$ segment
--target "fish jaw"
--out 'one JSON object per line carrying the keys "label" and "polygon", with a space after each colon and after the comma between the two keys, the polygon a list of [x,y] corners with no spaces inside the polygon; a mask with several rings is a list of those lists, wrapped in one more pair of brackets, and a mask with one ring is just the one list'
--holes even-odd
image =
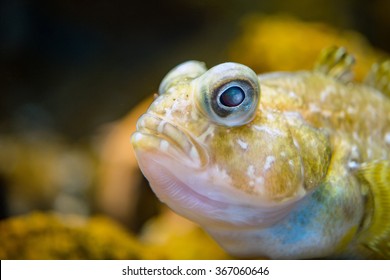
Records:
{"label": "fish jaw", "polygon": [[266,227],[277,222],[284,217],[301,197],[296,198],[283,203],[271,201],[242,191],[236,187],[227,174],[220,170],[210,160],[206,149],[193,138],[178,127],[151,113],[147,113],[141,117],[137,125],[137,131],[133,134],[131,139],[141,170],[150,183],[151,187],[159,199],[175,211],[207,228],[224,227]]}
{"label": "fish jaw", "polygon": [[241,193],[232,187],[227,186],[222,186],[229,191],[215,191],[222,187],[210,184],[207,173],[201,170],[196,172],[191,167],[180,164],[173,160],[168,155],[160,153],[141,151],[136,148],[136,155],[141,169],[143,173],[148,180],[152,189],[160,200],[176,212],[189,219],[194,221],[207,228],[233,227],[238,228],[263,227],[267,227],[281,220],[290,210],[293,204],[291,203],[280,205],[275,204],[271,205],[253,205],[245,193]]}

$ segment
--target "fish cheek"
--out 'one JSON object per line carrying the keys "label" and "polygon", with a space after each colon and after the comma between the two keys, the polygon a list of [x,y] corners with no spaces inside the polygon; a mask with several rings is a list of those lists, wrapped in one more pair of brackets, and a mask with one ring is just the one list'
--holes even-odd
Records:
{"label": "fish cheek", "polygon": [[301,156],[304,170],[304,175],[305,187],[309,190],[315,187],[323,181],[327,173],[331,158],[331,146],[328,135],[324,131],[314,128],[307,124],[301,124],[298,126],[292,125],[290,128],[296,146]]}
{"label": "fish cheek", "polygon": [[[267,147],[272,148],[266,151],[265,156],[261,162],[262,175],[265,179],[265,183],[266,193],[269,198],[274,201],[279,201],[295,197],[300,195],[303,186],[302,165],[302,161],[299,152],[296,148],[291,137],[279,137],[268,139],[264,137],[265,141],[272,143],[272,145]],[[270,157],[274,161],[270,166]]]}
{"label": "fish cheek", "polygon": [[293,197],[298,193],[303,183],[301,168],[301,161],[300,156],[293,143],[292,138],[288,131],[282,127],[278,127],[280,134],[270,133],[270,131],[276,131],[276,127],[275,124],[266,127],[271,129],[254,129],[246,126],[225,131],[216,131],[213,141],[210,144],[210,149],[213,153],[212,162],[227,173],[234,183],[234,187],[243,191],[260,197],[268,201],[278,201]]}

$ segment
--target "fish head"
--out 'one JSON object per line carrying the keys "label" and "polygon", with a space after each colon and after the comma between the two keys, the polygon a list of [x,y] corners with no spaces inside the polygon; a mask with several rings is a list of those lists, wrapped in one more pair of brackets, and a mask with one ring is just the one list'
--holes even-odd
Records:
{"label": "fish head", "polygon": [[304,166],[301,152],[292,134],[285,116],[277,110],[264,110],[261,105],[261,94],[259,78],[249,67],[235,63],[224,63],[207,70],[203,62],[189,61],[178,66],[169,72],[161,83],[158,96],[137,123],[137,130],[132,136],[131,140],[141,169],[159,199],[180,214],[206,227],[225,226],[236,226],[245,227],[270,225],[284,217],[295,203],[305,196],[308,192],[304,182]]}

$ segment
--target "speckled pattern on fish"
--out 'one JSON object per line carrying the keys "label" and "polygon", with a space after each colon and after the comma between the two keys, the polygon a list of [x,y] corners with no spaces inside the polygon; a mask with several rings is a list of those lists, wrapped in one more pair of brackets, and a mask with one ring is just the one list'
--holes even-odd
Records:
{"label": "speckled pattern on fish", "polygon": [[246,66],[235,63],[224,63],[207,70],[203,62],[191,61],[181,64],[168,73],[160,85],[158,96],[138,122],[132,141],[140,167],[159,199],[178,213],[199,224],[229,253],[241,257],[266,257],[279,259],[304,258],[389,258],[390,223],[389,216],[390,180],[389,156],[390,150],[390,102],[386,88],[377,81],[389,81],[390,69],[382,65],[373,67],[365,85],[352,82],[351,68],[355,60],[342,48],[328,48],[321,54],[313,71],[285,72],[257,75]]}

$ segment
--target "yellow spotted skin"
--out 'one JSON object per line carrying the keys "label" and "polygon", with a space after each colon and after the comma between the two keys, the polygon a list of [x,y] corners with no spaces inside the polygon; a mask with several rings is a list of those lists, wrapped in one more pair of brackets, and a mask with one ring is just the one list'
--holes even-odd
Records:
{"label": "yellow spotted skin", "polygon": [[[162,82],[159,95],[138,123],[136,132],[131,138],[140,167],[158,197],[175,211],[201,225],[228,253],[241,257],[266,257],[279,259],[302,258],[389,258],[371,240],[379,240],[376,244],[389,243],[388,230],[380,232],[377,228],[385,215],[377,215],[390,210],[387,202],[375,198],[379,191],[390,194],[388,177],[378,183],[367,173],[359,173],[369,162],[390,161],[390,99],[372,86],[352,82],[349,71],[354,60],[343,50],[334,48],[321,56],[315,71],[273,73],[256,76],[242,65],[224,64],[208,70],[199,62],[188,62],[171,71]],[[219,98],[230,86],[239,86],[257,105],[252,109],[250,99],[245,105],[224,106]]]}

